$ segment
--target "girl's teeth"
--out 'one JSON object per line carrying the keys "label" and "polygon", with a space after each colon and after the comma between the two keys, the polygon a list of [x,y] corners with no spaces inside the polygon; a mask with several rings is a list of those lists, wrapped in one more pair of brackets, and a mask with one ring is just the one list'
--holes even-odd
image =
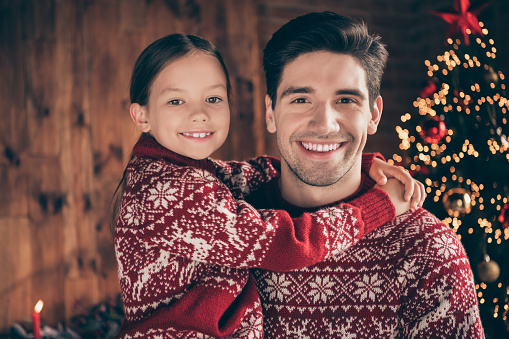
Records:
{"label": "girl's teeth", "polygon": [[212,133],[182,133],[183,135],[190,136],[196,138],[204,138]]}

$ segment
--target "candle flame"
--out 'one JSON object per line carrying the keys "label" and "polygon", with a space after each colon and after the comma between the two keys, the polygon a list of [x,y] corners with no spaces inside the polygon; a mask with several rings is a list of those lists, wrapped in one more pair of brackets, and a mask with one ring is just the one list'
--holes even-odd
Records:
{"label": "candle flame", "polygon": [[41,300],[39,300],[36,305],[35,304],[34,310],[36,313],[40,313],[43,307],[43,301]]}

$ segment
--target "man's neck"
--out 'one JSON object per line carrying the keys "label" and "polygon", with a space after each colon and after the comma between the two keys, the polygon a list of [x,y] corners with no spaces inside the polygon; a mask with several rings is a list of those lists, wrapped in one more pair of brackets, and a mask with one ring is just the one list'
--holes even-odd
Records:
{"label": "man's neck", "polygon": [[360,163],[355,165],[338,181],[334,184],[329,186],[312,186],[307,184],[302,181],[282,162],[281,171],[281,177],[279,181],[279,186],[282,198],[289,203],[296,206],[306,208],[313,208],[328,205],[348,197],[355,193],[360,186],[362,177]]}

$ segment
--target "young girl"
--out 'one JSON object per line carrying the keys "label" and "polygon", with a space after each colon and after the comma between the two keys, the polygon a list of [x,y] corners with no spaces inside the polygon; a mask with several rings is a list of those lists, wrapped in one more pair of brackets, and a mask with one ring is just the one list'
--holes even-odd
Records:
{"label": "young girl", "polygon": [[[187,338],[204,337],[259,338],[263,336],[262,313],[256,288],[247,268],[260,268],[283,271],[309,266],[337,253],[356,242],[369,232],[394,218],[395,210],[387,194],[375,188],[362,201],[356,200],[292,219],[284,210],[256,210],[241,199],[244,194],[279,176],[279,163],[277,159],[265,156],[246,162],[223,162],[207,158],[226,140],[229,127],[230,85],[227,70],[219,53],[211,43],[196,36],[175,34],[155,41],[142,52],[133,70],[130,92],[131,102],[130,114],[137,128],[143,133],[133,150],[133,155],[125,171],[122,198],[116,218],[115,246],[125,317],[118,337],[124,338],[169,337]],[[399,176],[408,184],[407,195],[414,193],[414,202],[421,203],[421,187],[401,170],[381,162],[379,169],[371,169],[378,176]],[[363,162],[367,171],[373,161],[374,155],[366,155]]]}

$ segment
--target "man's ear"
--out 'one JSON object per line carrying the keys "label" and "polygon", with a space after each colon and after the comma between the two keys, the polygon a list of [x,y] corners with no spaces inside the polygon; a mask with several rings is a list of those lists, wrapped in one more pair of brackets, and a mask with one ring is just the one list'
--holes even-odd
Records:
{"label": "man's ear", "polygon": [[369,135],[375,134],[381,118],[383,107],[383,101],[381,96],[379,96],[375,99],[373,111],[371,113],[371,118],[368,124],[368,128],[367,131]]}
{"label": "man's ear", "polygon": [[275,121],[274,112],[272,108],[272,101],[269,95],[265,95],[266,115],[266,127],[269,133],[275,133],[276,131],[276,125]]}
{"label": "man's ear", "polygon": [[139,131],[143,132],[148,133],[151,129],[147,116],[147,110],[145,106],[141,106],[141,105],[137,103],[133,103],[130,107],[130,114],[133,121],[136,127]]}

